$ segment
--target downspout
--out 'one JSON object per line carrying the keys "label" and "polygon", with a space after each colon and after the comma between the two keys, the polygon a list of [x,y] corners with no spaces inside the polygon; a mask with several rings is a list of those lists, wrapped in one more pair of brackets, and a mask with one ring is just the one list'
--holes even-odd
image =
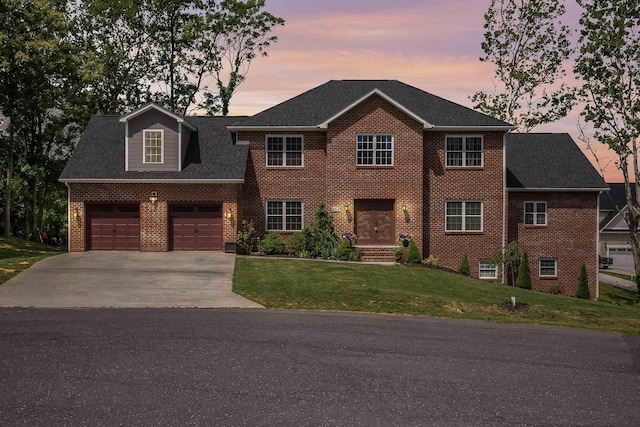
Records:
{"label": "downspout", "polygon": [[595,274],[596,282],[596,292],[595,299],[599,301],[599,261],[600,239],[599,214],[600,210],[600,197],[603,191],[600,191],[597,195],[596,223],[596,264],[596,276]]}
{"label": "downspout", "polygon": [[70,198],[70,187],[68,182],[65,182],[65,186],[67,187],[67,234],[67,252],[70,252],[71,243],[71,219]]}
{"label": "downspout", "polygon": [[[506,244],[507,212],[507,182],[506,178],[507,176],[506,153],[506,138],[507,132],[503,136],[503,195],[502,224],[502,249],[503,261],[504,259],[504,253]],[[501,283],[505,284],[505,268],[504,261],[501,270],[502,271],[501,278]]]}

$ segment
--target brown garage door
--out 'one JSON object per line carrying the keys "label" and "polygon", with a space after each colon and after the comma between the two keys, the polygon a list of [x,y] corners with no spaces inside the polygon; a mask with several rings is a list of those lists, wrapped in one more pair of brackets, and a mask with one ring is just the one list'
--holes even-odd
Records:
{"label": "brown garage door", "polygon": [[88,208],[90,217],[88,235],[88,248],[92,250],[140,250],[140,232],[139,205],[93,205]]}
{"label": "brown garage door", "polygon": [[181,251],[199,251],[222,250],[223,246],[222,230],[223,226],[222,219],[222,204],[214,205],[178,206],[171,206],[171,230],[172,250]]}

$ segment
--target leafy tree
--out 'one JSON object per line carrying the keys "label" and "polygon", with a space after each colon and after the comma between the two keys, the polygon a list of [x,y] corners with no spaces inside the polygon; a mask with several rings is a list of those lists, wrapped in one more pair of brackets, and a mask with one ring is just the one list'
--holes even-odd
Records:
{"label": "leafy tree", "polygon": [[576,291],[576,297],[584,299],[590,299],[590,292],[588,284],[588,275],[587,277],[586,265],[582,264],[578,279],[578,285]]}
{"label": "leafy tree", "polygon": [[557,84],[566,74],[562,63],[569,59],[573,51],[570,41],[571,30],[560,22],[560,18],[565,12],[564,4],[559,0],[492,0],[485,16],[485,39],[481,46],[485,55],[479,59],[483,62],[490,62],[496,65],[495,77],[499,81],[493,93],[477,92],[471,98],[475,108],[489,115],[513,124],[522,132],[528,132],[537,125],[552,122],[566,116],[575,102],[575,91],[565,83]]}
{"label": "leafy tree", "polygon": [[410,263],[419,264],[422,262],[422,258],[419,250],[417,246],[417,245],[413,239],[412,238],[409,244],[407,256],[407,262]]}
{"label": "leafy tree", "polygon": [[[633,252],[635,269],[640,269],[639,243],[637,230],[640,222],[640,209],[638,203],[640,199],[640,177],[638,147],[640,132],[640,45],[637,38],[640,33],[640,5],[637,0],[577,0],[584,9],[579,23],[582,27],[579,40],[579,51],[574,70],[582,79],[581,98],[586,104],[582,114],[585,120],[593,124],[595,138],[606,145],[615,153],[616,163],[622,174],[625,186],[626,202],[629,214],[627,221],[631,246]],[[631,193],[634,182],[636,194]]]}
{"label": "leafy tree", "polygon": [[525,250],[522,254],[521,261],[518,274],[516,281],[516,286],[520,288],[527,289],[532,289],[531,279],[531,275],[528,258],[528,254]]}
{"label": "leafy tree", "polygon": [[65,14],[65,3],[51,0],[6,0],[0,3],[0,108],[8,120],[7,171],[5,198],[5,233],[12,228],[10,210],[14,193],[11,189],[12,181],[19,180],[22,184],[17,195],[22,212],[14,218],[21,218],[25,234],[35,236],[40,230],[45,211],[44,202],[52,187],[60,186],[52,172],[52,164],[63,159],[70,153],[80,128],[84,127],[88,116],[84,105],[86,101],[84,67],[77,46],[70,42],[71,25]]}
{"label": "leafy tree", "polygon": [[517,242],[513,241],[501,248],[497,249],[494,256],[493,261],[494,264],[502,266],[503,271],[508,275],[511,274],[511,282],[515,287],[516,277],[516,273],[519,269],[520,262],[522,257],[520,249]]}
{"label": "leafy tree", "polygon": [[470,266],[467,255],[464,255],[463,259],[459,267],[459,273],[460,273],[466,276],[470,276],[471,273]]}

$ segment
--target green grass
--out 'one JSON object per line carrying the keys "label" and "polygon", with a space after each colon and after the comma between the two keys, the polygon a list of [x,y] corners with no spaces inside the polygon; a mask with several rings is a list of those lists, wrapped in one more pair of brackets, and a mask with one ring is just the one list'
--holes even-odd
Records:
{"label": "green grass", "polygon": [[637,293],[638,292],[620,288],[603,282],[600,282],[600,296],[599,300],[601,301],[619,305],[635,305],[637,302]]}
{"label": "green grass", "polygon": [[[329,310],[386,313],[485,320],[503,322],[535,323],[616,331],[625,334],[640,334],[640,305],[616,304],[600,301],[591,301],[517,289],[518,310],[509,310],[509,304],[512,288],[504,285],[489,283],[455,274],[419,267],[369,265],[354,263],[334,263],[279,259],[238,258],[234,278],[234,291],[269,308],[278,309]],[[618,297],[612,294],[608,297],[613,301]]]}
{"label": "green grass", "polygon": [[29,241],[23,240],[17,238],[0,236],[0,285],[1,285],[20,272],[30,267],[34,263],[50,256],[62,253],[64,250],[60,248]]}

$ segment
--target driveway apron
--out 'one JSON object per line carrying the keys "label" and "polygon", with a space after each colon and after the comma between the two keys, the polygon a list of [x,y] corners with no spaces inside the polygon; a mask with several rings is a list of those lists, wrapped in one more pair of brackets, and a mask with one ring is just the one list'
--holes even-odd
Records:
{"label": "driveway apron", "polygon": [[112,307],[130,308],[163,307],[217,308],[222,307],[247,308],[262,308],[262,306],[232,292],[232,279],[236,255],[210,252],[101,252],[95,252],[69,253],[48,258],[39,262],[0,286],[0,307],[79,308]]}

